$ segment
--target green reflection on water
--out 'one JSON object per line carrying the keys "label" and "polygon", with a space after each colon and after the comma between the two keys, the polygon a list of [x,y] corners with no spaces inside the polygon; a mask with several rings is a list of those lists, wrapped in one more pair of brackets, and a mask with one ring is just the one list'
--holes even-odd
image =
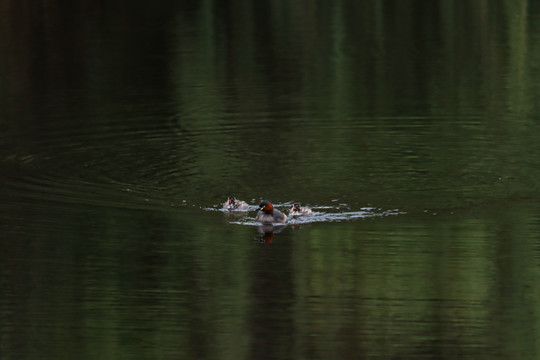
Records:
{"label": "green reflection on water", "polygon": [[[62,5],[52,0],[40,9],[21,2],[0,4],[0,170],[1,188],[0,347],[6,358],[276,358],[529,358],[537,358],[537,274],[539,131],[537,120],[538,8],[526,2],[399,2],[341,1],[337,3],[210,1],[152,6],[137,4]],[[342,204],[354,212],[368,205],[405,212],[392,217],[287,227],[270,244],[260,244],[261,236],[253,227],[227,224],[221,213],[206,210],[233,194],[254,204],[260,199],[327,206]]]}
{"label": "green reflection on water", "polygon": [[[161,214],[120,210],[104,213],[98,210],[54,208],[57,222],[53,222],[38,211],[26,219],[27,229],[42,229],[38,235],[17,234],[15,210],[4,232],[7,237],[2,242],[5,253],[2,269],[4,295],[2,300],[3,336],[7,354],[30,357],[40,354],[69,358],[84,348],[86,356],[115,357],[122,353],[141,358],[165,353],[169,356],[210,357],[221,354],[227,358],[279,357],[286,354],[299,358],[325,358],[347,354],[398,356],[409,358],[446,349],[443,358],[490,356],[496,358],[509,358],[521,351],[536,353],[538,252],[535,240],[530,235],[539,233],[538,209],[535,205],[449,215],[405,215],[348,222],[304,225],[299,228],[289,227],[276,235],[272,245],[259,244],[257,231],[252,226],[227,225],[218,212],[176,211]],[[32,347],[17,347],[28,341],[34,342]],[[92,216],[92,226],[80,221]],[[75,221],[84,225],[76,228],[70,227]],[[511,343],[500,339],[514,338]]]}

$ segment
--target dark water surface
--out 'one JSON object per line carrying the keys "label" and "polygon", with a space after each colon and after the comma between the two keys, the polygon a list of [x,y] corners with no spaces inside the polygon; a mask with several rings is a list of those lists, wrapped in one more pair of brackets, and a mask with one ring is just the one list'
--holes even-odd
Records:
{"label": "dark water surface", "polygon": [[[120,2],[62,5],[58,2],[0,1],[0,315],[0,359],[537,359],[540,355],[540,139],[540,8],[532,3],[508,1],[412,1],[258,2],[206,1]],[[315,217],[295,219],[283,228],[261,228],[253,221],[255,205],[267,198],[286,213],[295,201],[314,208]],[[232,214],[219,209],[230,194],[253,205],[251,210]]]}

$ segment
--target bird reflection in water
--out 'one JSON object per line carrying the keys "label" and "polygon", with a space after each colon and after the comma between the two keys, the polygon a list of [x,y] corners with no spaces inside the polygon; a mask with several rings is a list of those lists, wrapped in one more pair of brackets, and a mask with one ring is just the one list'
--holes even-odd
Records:
{"label": "bird reflection in water", "polygon": [[262,236],[259,238],[259,242],[266,245],[270,245],[273,244],[274,238],[274,234],[277,234],[281,232],[285,227],[285,225],[262,224],[257,226],[258,233]]}

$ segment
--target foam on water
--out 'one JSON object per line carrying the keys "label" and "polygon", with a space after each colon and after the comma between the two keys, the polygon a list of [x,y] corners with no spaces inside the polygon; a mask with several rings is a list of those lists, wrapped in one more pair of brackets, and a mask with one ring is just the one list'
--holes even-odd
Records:
{"label": "foam on water", "polygon": [[[406,213],[398,209],[392,209],[386,210],[374,207],[364,207],[357,211],[342,211],[344,207],[349,208],[345,203],[338,206],[334,206],[320,205],[311,207],[313,211],[313,216],[296,216],[292,217],[287,215],[289,220],[287,224],[293,225],[314,223],[323,222],[338,222],[369,218],[390,216],[404,214]],[[257,210],[257,206],[250,206],[249,210],[235,210],[231,211],[227,209],[213,208],[204,208],[204,210],[211,211],[220,211],[231,216],[229,223],[231,224],[253,226],[260,226],[262,223],[254,221],[255,214],[253,212]],[[275,208],[280,208],[286,214],[288,214],[288,208],[286,207],[293,203],[274,204]],[[285,224],[277,223],[273,225],[283,225]]]}

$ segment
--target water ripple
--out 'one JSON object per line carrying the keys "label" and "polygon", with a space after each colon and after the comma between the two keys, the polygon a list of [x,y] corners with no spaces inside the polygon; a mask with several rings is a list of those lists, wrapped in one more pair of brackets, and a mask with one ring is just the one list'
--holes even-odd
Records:
{"label": "water ripple", "polygon": [[[385,210],[380,208],[370,207],[364,207],[357,211],[343,211],[343,205],[339,206],[328,206],[324,205],[318,206],[314,206],[312,210],[326,210],[324,211],[314,211],[312,216],[301,216],[289,217],[288,225],[298,225],[325,222],[339,222],[363,219],[391,216],[406,214],[406,212],[398,209],[393,209]],[[237,211],[239,210],[231,211],[225,209],[207,208],[203,210],[214,211],[221,211],[229,217],[229,224],[253,226],[260,226],[262,223],[254,221],[254,213],[257,209],[256,205],[247,210]],[[284,203],[275,207],[284,207]],[[283,226],[285,225],[280,223],[273,225]]]}

